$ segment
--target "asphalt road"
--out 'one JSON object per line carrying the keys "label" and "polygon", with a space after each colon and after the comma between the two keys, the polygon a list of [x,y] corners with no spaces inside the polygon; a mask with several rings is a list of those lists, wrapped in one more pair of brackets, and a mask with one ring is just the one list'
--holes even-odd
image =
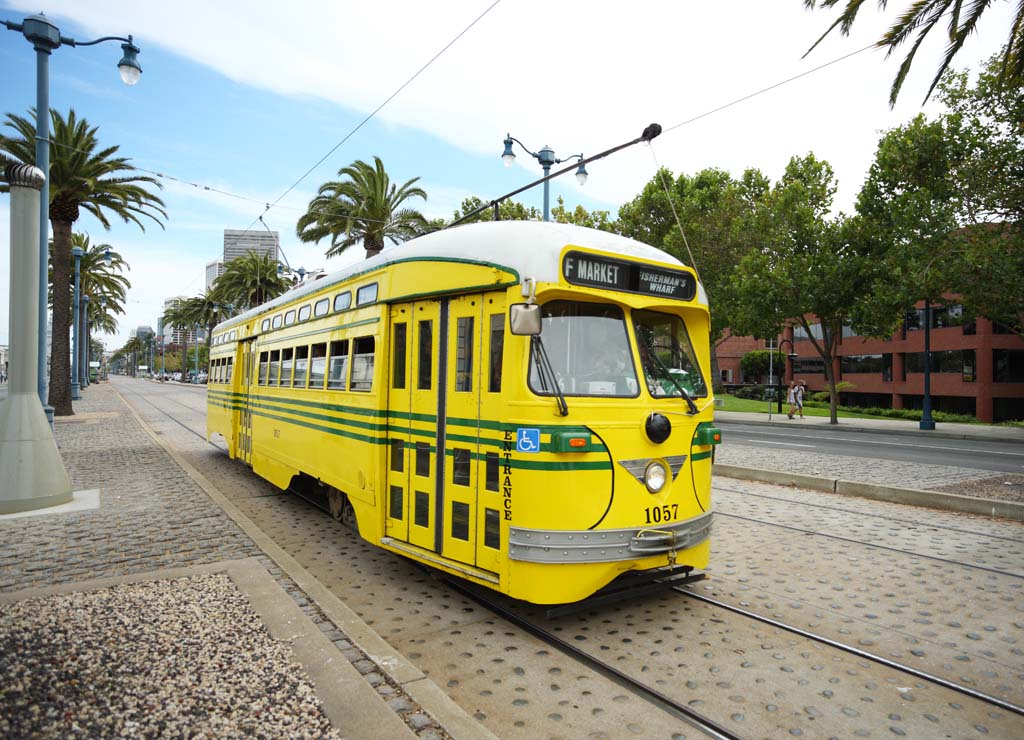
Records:
{"label": "asphalt road", "polygon": [[723,446],[730,444],[780,449],[796,452],[802,450],[824,454],[962,467],[1001,472],[1024,473],[1024,446],[1014,442],[936,438],[931,440],[914,436],[868,431],[847,431],[802,427],[796,422],[792,428],[783,428],[718,421],[717,425],[723,430]]}

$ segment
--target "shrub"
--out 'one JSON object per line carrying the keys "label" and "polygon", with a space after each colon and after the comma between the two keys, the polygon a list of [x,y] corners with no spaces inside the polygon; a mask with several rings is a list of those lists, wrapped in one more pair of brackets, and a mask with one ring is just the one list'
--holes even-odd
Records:
{"label": "shrub", "polygon": [[751,400],[764,400],[764,391],[763,386],[755,385],[741,387],[735,390],[733,394],[736,398]]}

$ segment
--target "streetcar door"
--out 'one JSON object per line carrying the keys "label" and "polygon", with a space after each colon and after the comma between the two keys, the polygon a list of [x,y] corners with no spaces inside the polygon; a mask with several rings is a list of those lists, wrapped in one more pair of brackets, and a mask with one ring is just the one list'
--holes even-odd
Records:
{"label": "streetcar door", "polygon": [[252,450],[252,436],[251,391],[255,378],[255,362],[254,339],[239,341],[239,346],[237,371],[235,375],[235,388],[237,388],[237,400],[235,415],[235,421],[237,432],[236,457],[251,466]]}
{"label": "streetcar door", "polygon": [[470,564],[476,564],[478,464],[481,445],[479,403],[481,380],[481,350],[482,298],[479,294],[454,298],[448,301],[448,313],[445,364],[444,405],[445,457],[443,509],[440,521],[443,527],[442,540],[442,553],[446,557]]}
{"label": "streetcar door", "polygon": [[[391,307],[392,334],[389,380],[389,442],[386,532],[394,538],[434,552],[441,552],[438,526],[439,498],[444,496],[439,484],[444,478],[439,472],[444,466],[443,426],[438,424],[438,409],[443,400],[442,388],[443,368],[439,364],[445,336],[442,325],[447,316],[447,302],[425,301],[408,304],[399,304]],[[406,351],[396,358],[395,351],[399,344],[393,328],[404,324]],[[404,356],[405,362],[404,388],[395,388],[395,374]]]}
{"label": "streetcar door", "polygon": [[386,375],[388,390],[387,488],[384,499],[386,503],[385,535],[408,542],[411,516],[410,494],[415,462],[415,444],[412,432],[412,393],[417,381],[412,358],[418,357],[414,351],[414,340],[416,336],[415,307],[411,305],[391,306],[389,318],[391,343],[389,369]]}

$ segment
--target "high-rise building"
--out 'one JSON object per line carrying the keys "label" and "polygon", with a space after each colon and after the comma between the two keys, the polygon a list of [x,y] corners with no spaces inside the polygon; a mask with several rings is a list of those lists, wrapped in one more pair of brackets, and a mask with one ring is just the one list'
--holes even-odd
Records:
{"label": "high-rise building", "polygon": [[205,287],[208,294],[211,291],[218,277],[224,273],[225,267],[225,262],[221,260],[214,260],[206,265]]}
{"label": "high-rise building", "polygon": [[[196,332],[194,327],[183,328],[164,324],[163,329],[163,340],[165,345],[191,343],[196,342]],[[188,300],[186,296],[176,296],[165,299],[163,308],[164,312],[173,307],[176,302]]]}
{"label": "high-rise building", "polygon": [[130,331],[130,337],[132,338],[137,337],[144,341],[149,337],[156,335],[152,327],[148,325],[139,325],[138,327]]}
{"label": "high-rise building", "polygon": [[223,261],[225,265],[232,260],[252,252],[262,255],[267,255],[273,260],[279,260],[279,233],[275,231],[235,230],[225,228],[224,233]]}

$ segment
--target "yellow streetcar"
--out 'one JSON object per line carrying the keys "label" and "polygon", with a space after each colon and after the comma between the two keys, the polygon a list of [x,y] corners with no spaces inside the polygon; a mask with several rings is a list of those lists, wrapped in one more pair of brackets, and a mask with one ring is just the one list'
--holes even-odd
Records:
{"label": "yellow streetcar", "polygon": [[627,571],[707,566],[711,517],[711,454],[721,435],[712,423],[708,300],[693,271],[662,251],[614,234],[557,223],[499,222],[463,226],[426,235],[291,291],[217,326],[213,332],[208,391],[208,436],[223,435],[231,455],[280,488],[305,488],[324,499],[333,513],[373,544],[519,599],[542,604],[570,603],[588,597]]}

